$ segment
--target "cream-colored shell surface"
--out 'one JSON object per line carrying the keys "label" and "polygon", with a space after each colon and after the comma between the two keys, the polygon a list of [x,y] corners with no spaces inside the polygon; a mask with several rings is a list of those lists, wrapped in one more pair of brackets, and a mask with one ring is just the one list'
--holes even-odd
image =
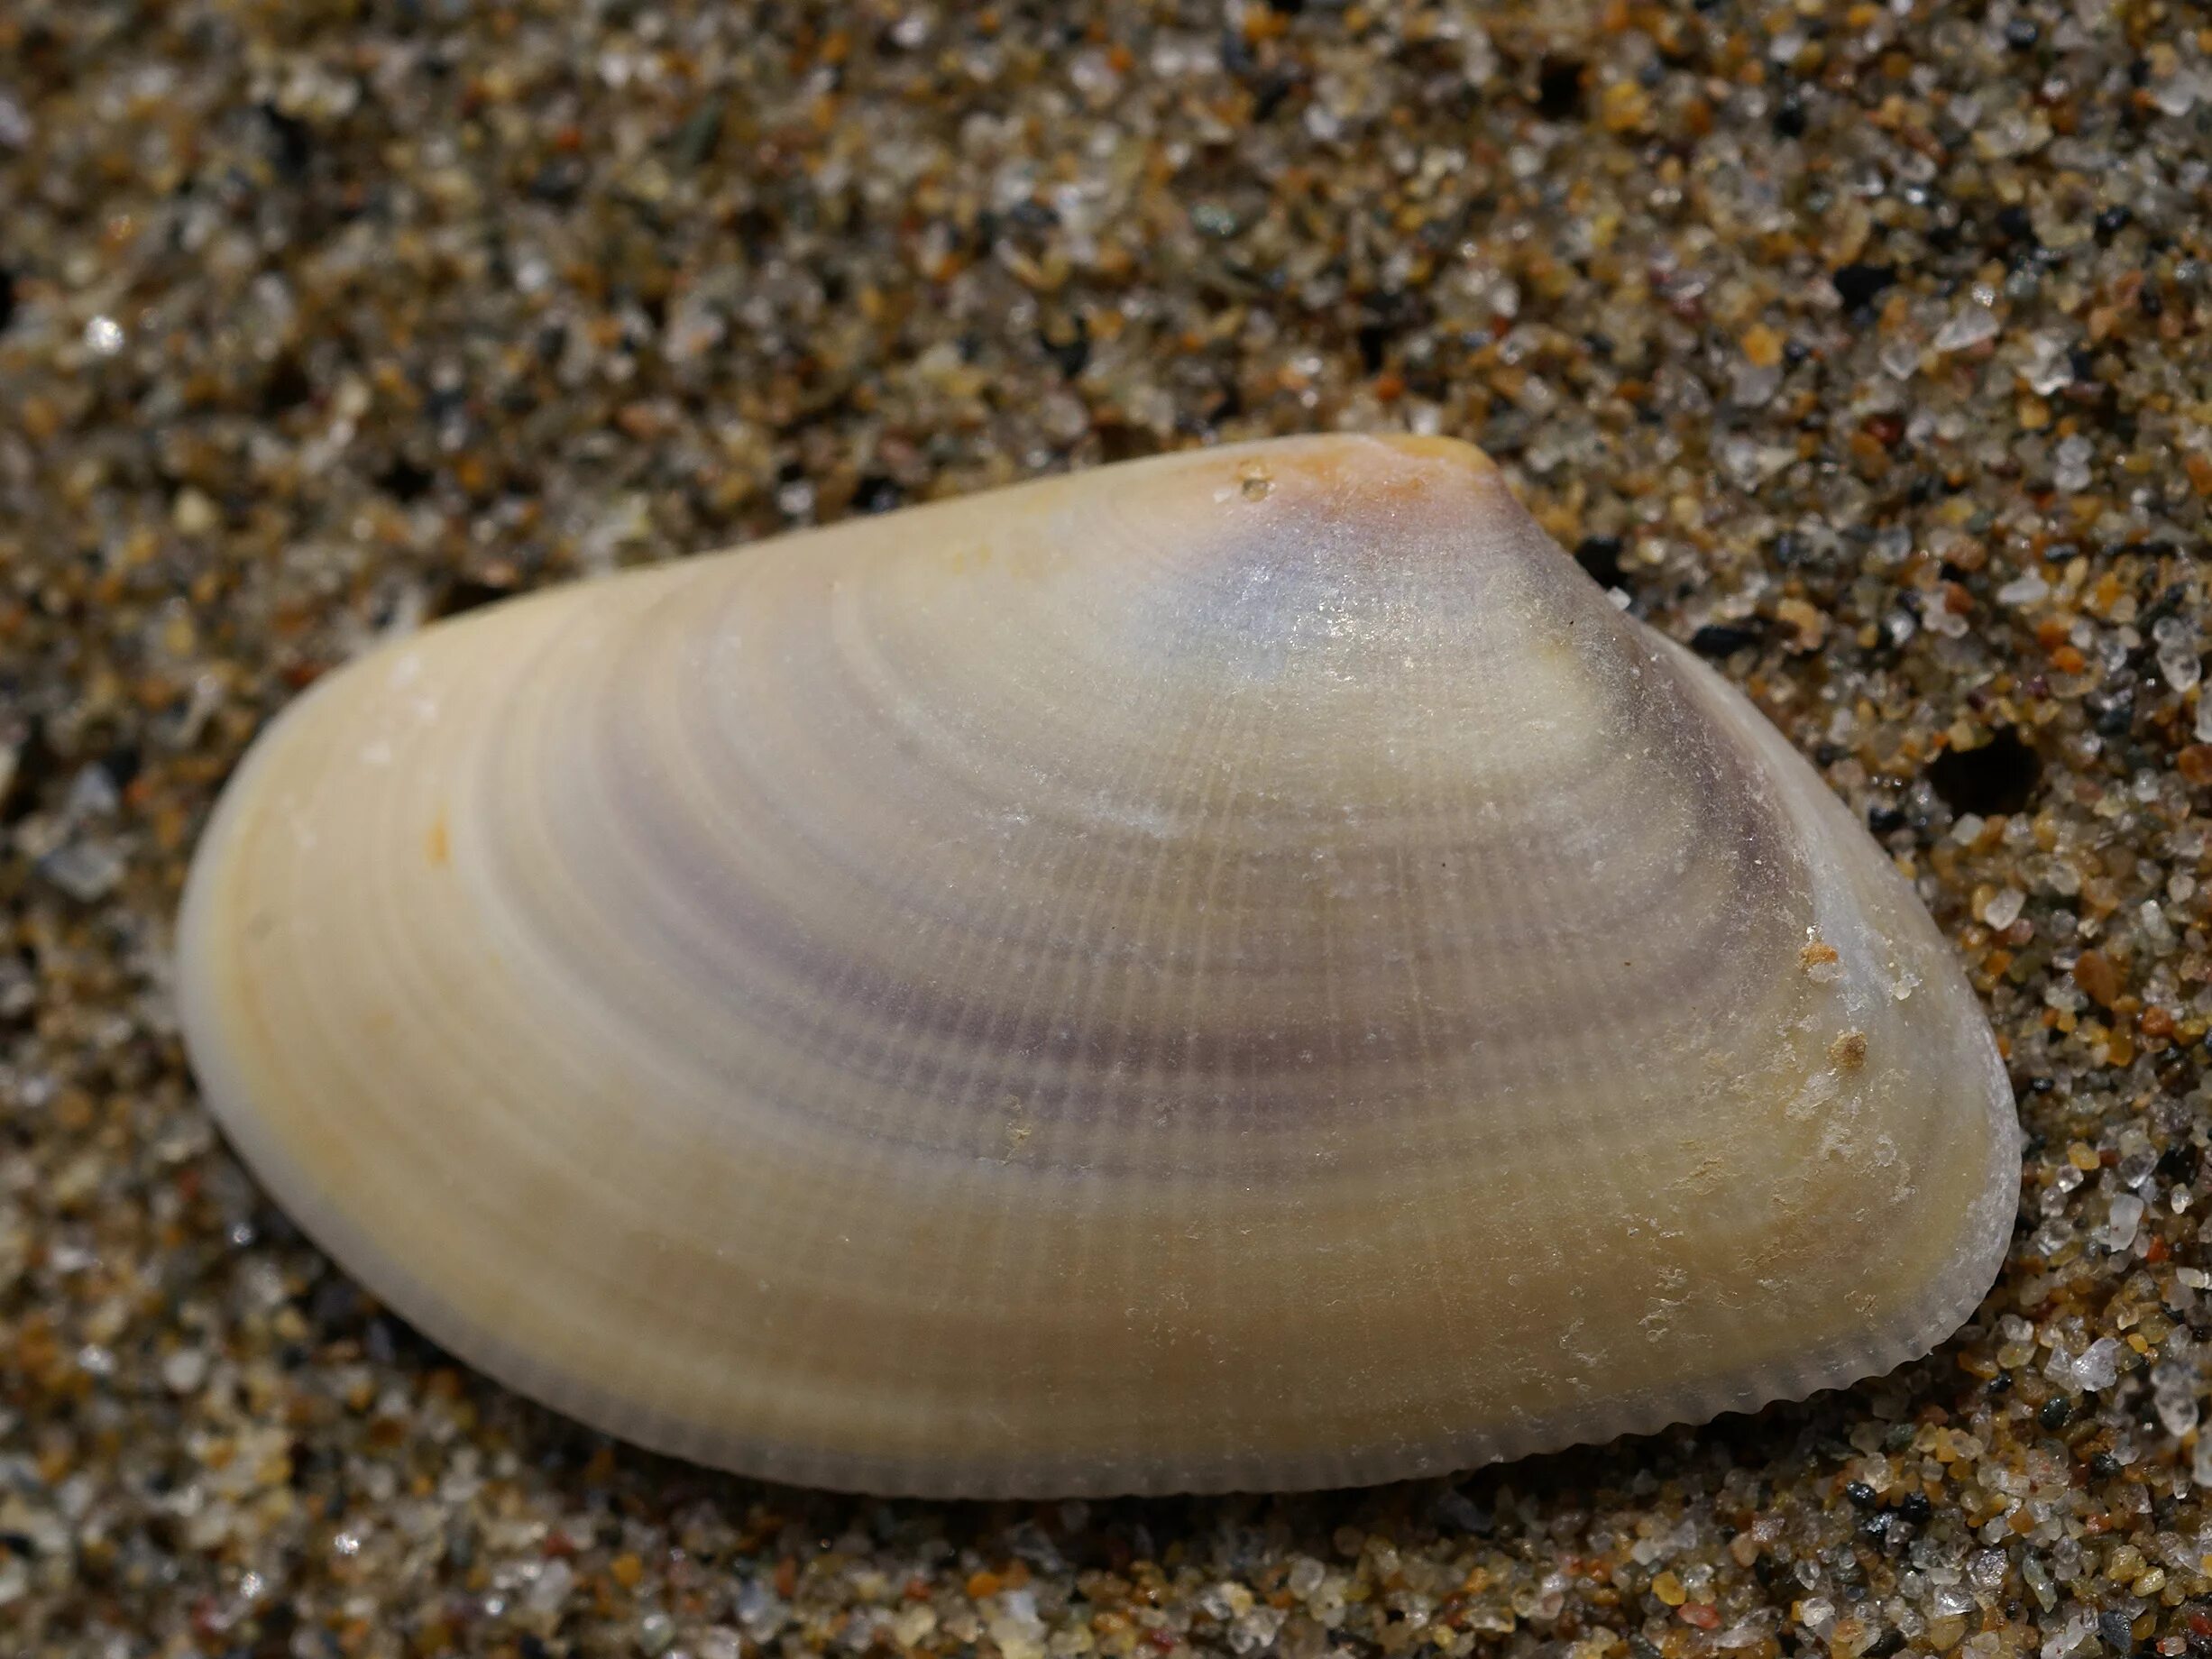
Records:
{"label": "cream-colored shell surface", "polygon": [[1806,1395],[1922,1353],[1972,1312],[2004,1253],[2017,1195],[2018,1132],[1993,1040],[1944,942],[1887,859],[1770,725],[1706,666],[1619,611],[1536,527],[1479,453],[1446,441],[1321,437],[1179,454],[911,510],[532,596],[392,642],[324,681],[256,743],[205,833],[179,927],[183,1023],[207,1098],[252,1169],[338,1261],[437,1341],[520,1390],[648,1447],[793,1482],[906,1494],[1045,1495],[1317,1487],[1435,1472]]}

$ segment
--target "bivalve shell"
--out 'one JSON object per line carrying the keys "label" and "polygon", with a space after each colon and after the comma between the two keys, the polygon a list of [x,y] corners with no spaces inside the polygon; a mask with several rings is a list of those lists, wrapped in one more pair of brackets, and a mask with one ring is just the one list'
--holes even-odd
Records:
{"label": "bivalve shell", "polygon": [[1991,1035],[1943,940],[1886,857],[1767,722],[1704,665],[1619,611],[1537,527],[1476,451],[1439,440],[1317,437],[1174,455],[907,511],[533,596],[388,644],[317,686],[261,738],[225,793],[196,859],[180,927],[183,1022],[206,1095],[252,1169],[341,1263],[440,1343],[519,1389],[645,1445],[772,1478],[888,1492],[1033,1495],[1308,1487],[1410,1476],[1707,1416],[1850,1381],[1924,1352],[1970,1314],[2005,1250],[2018,1187],[2018,1128]]}

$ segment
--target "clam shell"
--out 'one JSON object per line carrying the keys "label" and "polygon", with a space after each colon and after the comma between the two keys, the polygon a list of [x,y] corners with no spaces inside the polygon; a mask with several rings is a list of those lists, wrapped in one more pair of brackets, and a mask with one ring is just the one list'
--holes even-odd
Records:
{"label": "clam shell", "polygon": [[207,1099],[253,1170],[335,1259],[439,1342],[523,1392],[647,1446],[784,1480],[891,1492],[1033,1495],[1308,1487],[1417,1475],[1687,1421],[1847,1382],[1924,1352],[1971,1312],[2004,1253],[2017,1192],[2018,1131],[1996,1049],[1945,943],[1882,852],[1753,707],[1701,663],[1619,611],[1538,529],[1479,453],[1448,441],[1325,437],[1179,454],[871,519],[526,598],[390,644],[321,683],[262,736],[224,797],[197,857],[179,930],[183,1022]]}

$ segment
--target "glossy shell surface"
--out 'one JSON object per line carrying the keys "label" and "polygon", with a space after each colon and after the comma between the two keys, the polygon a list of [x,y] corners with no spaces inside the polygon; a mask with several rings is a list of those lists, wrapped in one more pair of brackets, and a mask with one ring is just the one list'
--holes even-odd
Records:
{"label": "glossy shell surface", "polygon": [[1537,528],[1479,453],[1445,441],[1324,437],[1179,454],[899,513],[532,596],[393,642],[326,678],[263,735],[225,793],[197,855],[179,931],[184,1026],[208,1101],[252,1169],[337,1260],[436,1339],[520,1390],[649,1447],[785,1480],[893,1492],[1039,1495],[1310,1487],[1438,1472],[1840,1386],[1924,1352],[1970,1314],[2002,1258],[2016,1199],[2019,1142],[2006,1081],[1976,1000],[1908,886],[1810,766],[1715,673],[1618,610]]}

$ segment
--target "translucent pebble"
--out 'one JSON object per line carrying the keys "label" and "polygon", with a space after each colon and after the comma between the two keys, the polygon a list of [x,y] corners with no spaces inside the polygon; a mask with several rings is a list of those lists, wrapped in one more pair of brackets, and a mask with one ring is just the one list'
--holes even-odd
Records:
{"label": "translucent pebble", "polygon": [[1917,372],[1921,353],[1919,348],[1910,341],[1899,339],[1886,343],[1877,354],[1880,364],[1888,374],[1898,380],[1908,380]]}
{"label": "translucent pebble", "polygon": [[1256,1606],[1242,1615],[1230,1627],[1227,1637],[1230,1651],[1240,1655],[1258,1653],[1273,1644],[1287,1616],[1282,1609]]}
{"label": "translucent pebble", "polygon": [[1998,160],[2032,151],[2048,139],[2049,130],[2020,110],[2009,109],[1998,113],[1989,123],[1978,128],[1973,138],[1977,151],[1988,159]]}
{"label": "translucent pebble", "polygon": [[120,803],[120,795],[114,781],[105,767],[96,764],[83,767],[74,777],[64,804],[64,814],[73,820],[114,814]]}
{"label": "translucent pebble", "polygon": [[1040,403],[1039,420],[1047,435],[1060,443],[1074,443],[1088,432],[1091,423],[1089,411],[1081,399],[1066,391],[1056,390],[1045,394]]}
{"label": "translucent pebble", "polygon": [[39,994],[36,979],[17,958],[0,958],[0,1018],[14,1019],[29,1013],[37,1002]]}
{"label": "translucent pebble", "polygon": [[208,1370],[208,1355],[204,1349],[181,1349],[166,1356],[161,1362],[161,1372],[164,1385],[176,1394],[188,1395],[197,1392],[204,1382]]}
{"label": "translucent pebble", "polygon": [[1781,384],[1782,370],[1778,364],[1755,365],[1747,363],[1737,366],[1732,374],[1730,400],[1739,408],[1750,408],[1763,407],[1772,399]]}
{"label": "translucent pebble", "polygon": [[2056,1590],[2048,1571],[2038,1557],[2031,1554],[2024,1559],[2021,1569],[2023,1577],[2040,1607],[2047,1612],[2055,1607],[2057,1599]]}
{"label": "translucent pebble", "polygon": [[2072,379],[2070,357],[2065,336],[2055,333],[2044,333],[2035,335],[2031,344],[2031,353],[2023,371],[2030,389],[2041,396],[2047,396],[2070,383]]}
{"label": "translucent pebble", "polygon": [[2000,323],[1992,311],[1980,306],[1970,306],[1945,322],[1932,342],[1935,351],[1946,353],[1963,351],[1995,338],[2000,331]]}
{"label": "translucent pebble", "polygon": [[1005,1659],[1042,1659],[1046,1628],[1037,1613],[1034,1591],[1025,1589],[1005,1590],[999,1599],[998,1611],[987,1623],[990,1634]]}
{"label": "translucent pebble", "polygon": [[2152,100],[2164,115],[2176,118],[2186,116],[2206,93],[2205,78],[2193,71],[2186,71],[2171,77],[2151,87]]}
{"label": "translucent pebble", "polygon": [[1070,80],[1089,100],[1097,105],[1111,97],[1120,85],[1120,76],[1105,52],[1095,48],[1079,53],[1071,60],[1069,72]]}
{"label": "translucent pebble", "polygon": [[[2100,1233],[2100,1242],[2112,1250],[2124,1251],[2131,1247],[2145,1208],[2143,1199],[2130,1193],[2122,1193],[2115,1196],[2111,1201],[2107,1222]],[[2108,1384],[2089,1383],[2089,1387],[2103,1387]]]}
{"label": "translucent pebble", "polygon": [[126,863],[114,847],[105,841],[78,841],[60,848],[41,861],[40,868],[47,878],[72,898],[87,904],[106,897],[121,883]]}
{"label": "translucent pebble", "polygon": [[918,1645],[937,1629],[939,1619],[937,1613],[926,1604],[917,1604],[904,1609],[893,1618],[889,1627],[894,1640],[901,1649],[911,1649]]}
{"label": "translucent pebble", "polygon": [[2095,450],[2089,441],[2078,435],[2061,441],[2056,451],[2053,481],[2059,490],[2070,493],[2078,493],[2088,489],[2092,481],[2090,464]]}
{"label": "translucent pebble", "polygon": [[1746,491],[1754,490],[1796,459],[1795,451],[1783,446],[1762,445],[1739,434],[1723,442],[1720,456],[1723,470],[1736,487]]}
{"label": "translucent pebble", "polygon": [[2162,1361],[2152,1369],[2153,1404],[2162,1425],[2170,1435],[2179,1438],[2196,1427],[2200,1415],[2194,1390],[2194,1375],[2191,1369],[2171,1361]]}
{"label": "translucent pebble", "polygon": [[2178,692],[2186,692],[2198,684],[2201,678],[2201,661],[2195,639],[2177,639],[2161,643],[2156,657],[2162,675],[2171,689]]}
{"label": "translucent pebble", "polygon": [[726,325],[709,301],[693,295],[679,303],[670,319],[663,341],[663,352],[671,362],[682,363],[698,358],[712,349],[725,337]]}
{"label": "translucent pebble", "polygon": [[749,1579],[739,1589],[736,1602],[738,1618],[746,1634],[757,1643],[766,1643],[783,1629],[787,1618],[787,1605],[760,1579]]}
{"label": "translucent pebble", "polygon": [[2039,573],[2030,573],[2004,584],[1998,589],[1996,596],[1998,602],[2010,607],[2026,607],[2039,602],[2049,596],[2051,588]]}
{"label": "translucent pebble", "polygon": [[1547,417],[1558,408],[1561,400],[1559,393],[1541,376],[1530,375],[1522,384],[1516,401],[1524,411],[1538,418]]}
{"label": "translucent pebble", "polygon": [[[2098,1392],[2112,1388],[2118,1379],[2118,1358],[2122,1346],[2116,1339],[2107,1336],[2097,1340],[2074,1362],[2074,1374],[2082,1389]],[[2138,1199],[2134,1205],[2139,1220],[2142,1205]]]}
{"label": "translucent pebble", "polygon": [[544,1563],[524,1597],[526,1606],[533,1612],[543,1615],[557,1612],[564,1605],[574,1589],[574,1571],[564,1559],[555,1558]]}
{"label": "translucent pebble", "polygon": [[1244,1586],[1230,1580],[1216,1583],[1199,1593],[1198,1603],[1201,1609],[1218,1621],[1225,1622],[1240,1616],[1253,1605],[1253,1593]]}
{"label": "translucent pebble", "polygon": [[2080,1646],[2090,1636],[2095,1627],[2095,1614],[2088,1609],[2078,1606],[2070,1609],[2063,1621],[2043,1643],[2041,1650],[2042,1659],[2062,1659]]}
{"label": "translucent pebble", "polygon": [[1984,919],[1987,926],[1998,931],[2007,928],[2019,918],[2024,904],[2025,894],[2017,888],[2006,886],[1992,896],[1985,909]]}
{"label": "translucent pebble", "polygon": [[1931,1601],[1930,1611],[1932,1616],[1941,1618],[1963,1616],[1976,1611],[1977,1604],[1972,1595],[1960,1586],[1946,1585],[1936,1588]]}
{"label": "translucent pebble", "polygon": [[2174,934],[2162,909],[2155,899],[2146,899],[2138,909],[2138,927],[2143,941],[2153,949],[2162,950],[2173,944]]}
{"label": "translucent pebble", "polygon": [[1481,86],[1497,76],[1499,66],[1498,55],[1486,33],[1469,23],[1461,43],[1461,67],[1464,77],[1470,85]]}

